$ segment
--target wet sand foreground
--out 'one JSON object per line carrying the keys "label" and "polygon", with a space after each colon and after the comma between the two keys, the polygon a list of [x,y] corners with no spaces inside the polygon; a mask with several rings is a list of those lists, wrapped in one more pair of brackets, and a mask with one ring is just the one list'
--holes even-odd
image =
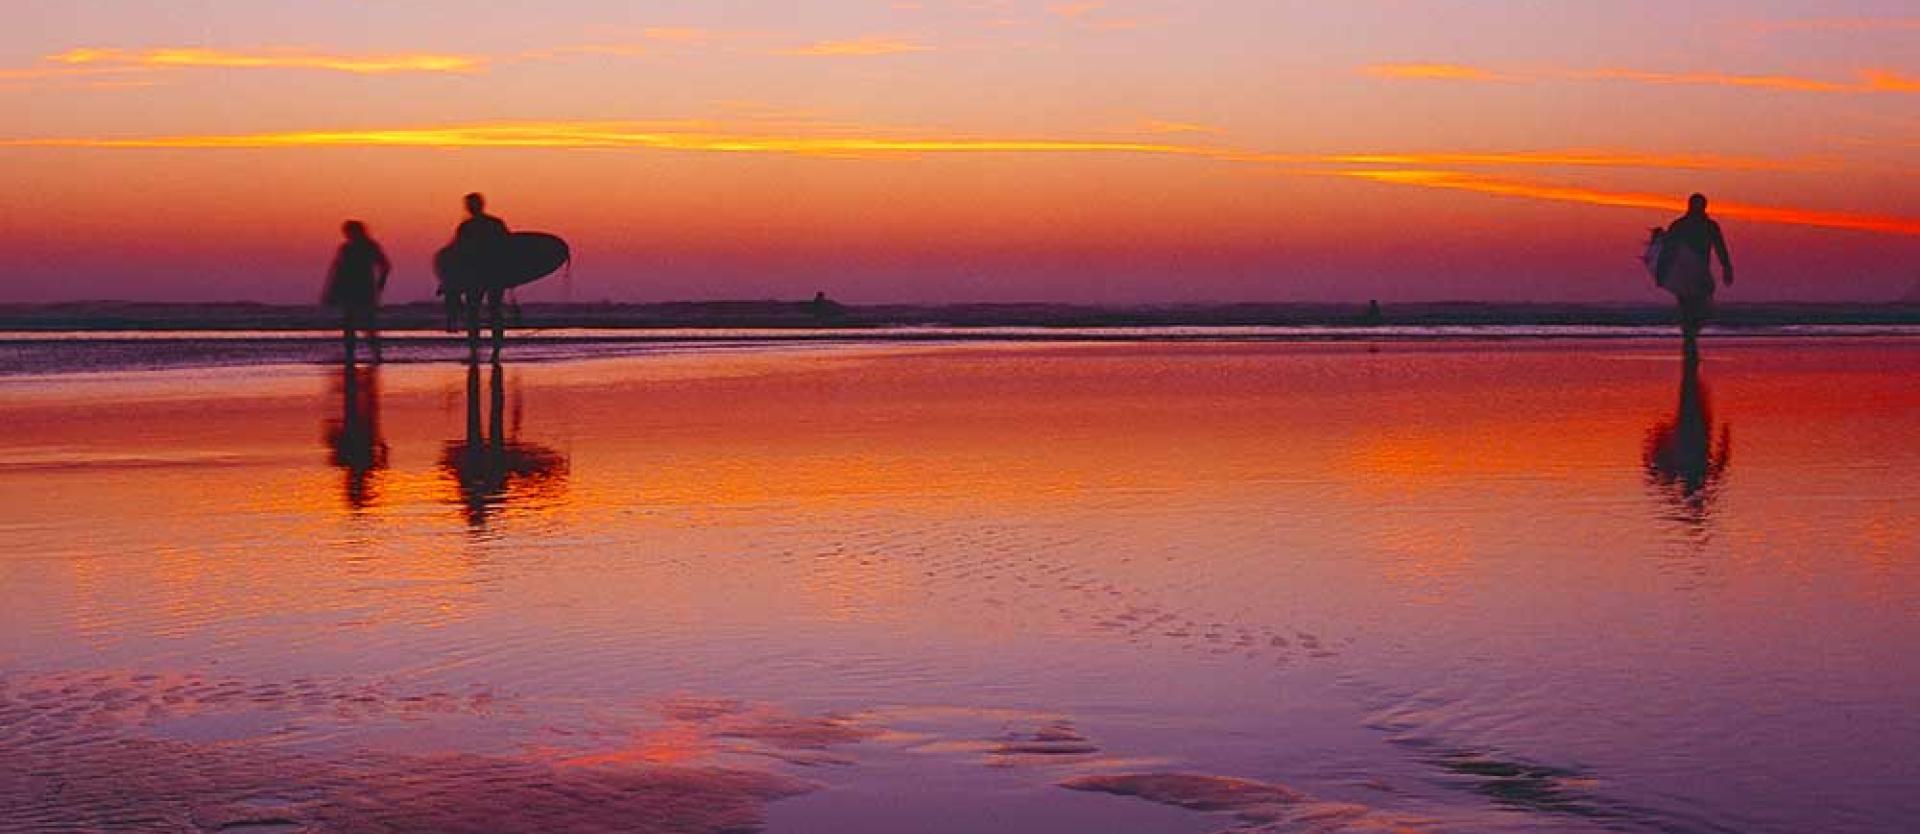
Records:
{"label": "wet sand foreground", "polygon": [[290,364],[0,378],[0,833],[74,830],[287,832],[638,831],[1890,831],[1920,819],[1919,523],[1920,339],[1711,341],[1695,367],[1668,341],[798,345],[485,366]]}

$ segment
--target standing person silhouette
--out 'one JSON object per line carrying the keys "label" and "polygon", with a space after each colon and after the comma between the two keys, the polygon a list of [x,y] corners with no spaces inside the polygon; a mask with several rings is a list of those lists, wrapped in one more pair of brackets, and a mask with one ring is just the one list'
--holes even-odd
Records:
{"label": "standing person silhouette", "polygon": [[[498,363],[504,339],[502,309],[503,289],[494,283],[492,276],[503,252],[509,232],[506,222],[485,212],[485,197],[478,192],[465,195],[464,202],[469,217],[457,227],[454,243],[465,279],[459,298],[467,319],[471,360],[477,361],[481,304],[486,305],[493,332],[492,361]],[[453,290],[449,287],[449,304],[453,302]]]}
{"label": "standing person silhouette", "polygon": [[1660,238],[1661,248],[1654,272],[1658,285],[1673,293],[1679,306],[1685,349],[1690,356],[1697,351],[1697,335],[1711,313],[1715,285],[1709,259],[1711,254],[1717,257],[1721,266],[1721,281],[1730,288],[1734,281],[1734,272],[1726,242],[1719,224],[1707,215],[1708,199],[1697,193],[1690,196],[1686,214],[1672,223]]}
{"label": "standing person silhouette", "polygon": [[332,263],[321,301],[341,311],[346,363],[355,363],[357,331],[365,329],[371,347],[372,359],[376,364],[381,361],[377,316],[380,294],[386,285],[392,266],[381,247],[370,236],[364,222],[350,219],[342,224],[342,231],[346,240],[338,249]]}

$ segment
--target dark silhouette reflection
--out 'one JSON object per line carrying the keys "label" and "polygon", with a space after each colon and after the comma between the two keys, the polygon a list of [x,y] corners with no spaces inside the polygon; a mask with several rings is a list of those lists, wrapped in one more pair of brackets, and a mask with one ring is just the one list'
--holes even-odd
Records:
{"label": "dark silhouette reflection", "polygon": [[1649,488],[1670,505],[1673,518],[1694,527],[1704,527],[1710,517],[1717,492],[1730,461],[1731,440],[1729,427],[1713,421],[1709,394],[1699,376],[1699,359],[1689,351],[1682,362],[1683,372],[1675,416],[1648,429],[1644,445],[1643,462]]}
{"label": "dark silhouette reflection", "polygon": [[377,368],[345,365],[332,388],[340,405],[340,418],[326,420],[323,439],[330,451],[330,463],[343,471],[343,495],[346,505],[353,510],[364,510],[378,500],[379,473],[388,467],[389,447],[381,435],[379,419],[379,380]]}
{"label": "dark silhouette reflection", "polygon": [[454,481],[459,502],[463,505],[470,527],[484,528],[493,510],[510,502],[555,499],[564,491],[570,463],[565,455],[541,444],[518,440],[523,416],[517,403],[509,429],[506,418],[505,372],[500,364],[492,364],[488,389],[488,413],[484,423],[481,414],[481,370],[477,364],[467,367],[466,438],[447,443],[440,462],[441,470]]}

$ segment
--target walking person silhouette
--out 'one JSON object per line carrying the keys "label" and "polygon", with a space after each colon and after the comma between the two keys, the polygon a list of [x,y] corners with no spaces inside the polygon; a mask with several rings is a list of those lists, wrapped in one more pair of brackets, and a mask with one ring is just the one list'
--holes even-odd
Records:
{"label": "walking person silhouette", "polygon": [[1673,222],[1664,232],[1655,236],[1659,248],[1653,268],[1656,283],[1673,294],[1678,302],[1685,349],[1689,356],[1697,352],[1697,336],[1711,314],[1715,283],[1710,264],[1710,256],[1716,256],[1721,266],[1721,282],[1730,288],[1734,281],[1734,272],[1725,238],[1719,224],[1707,214],[1708,199],[1697,192],[1689,197],[1687,213]]}
{"label": "walking person silhouette", "polygon": [[391,270],[390,261],[379,244],[372,239],[364,223],[350,219],[341,225],[345,241],[338,249],[331,265],[321,302],[341,310],[346,364],[355,363],[358,331],[365,330],[370,344],[373,363],[382,359],[378,330],[378,314],[379,298],[387,283]]}

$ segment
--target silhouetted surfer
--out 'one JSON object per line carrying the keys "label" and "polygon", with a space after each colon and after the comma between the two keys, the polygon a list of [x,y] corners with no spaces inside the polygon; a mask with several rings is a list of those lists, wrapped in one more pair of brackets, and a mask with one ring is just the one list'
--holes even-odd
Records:
{"label": "silhouetted surfer", "polygon": [[355,356],[357,330],[366,329],[375,363],[381,360],[377,323],[379,296],[386,284],[392,267],[382,248],[371,237],[361,221],[349,220],[341,227],[346,240],[339,248],[331,265],[322,298],[323,303],[342,311],[346,362],[353,363]]}
{"label": "silhouetted surfer", "polygon": [[457,227],[453,248],[467,282],[461,287],[441,287],[447,298],[450,324],[455,310],[465,314],[469,335],[470,357],[477,359],[478,351],[480,306],[486,304],[493,331],[492,361],[499,361],[504,335],[501,307],[505,289],[486,285],[485,278],[502,258],[509,233],[507,223],[485,212],[485,197],[477,192],[465,195],[464,202],[469,217]]}
{"label": "silhouetted surfer", "polygon": [[1682,329],[1687,351],[1696,350],[1696,338],[1702,326],[1710,315],[1715,287],[1710,264],[1710,255],[1718,257],[1724,285],[1732,286],[1734,273],[1726,243],[1719,224],[1707,215],[1707,197],[1694,193],[1689,199],[1687,213],[1672,223],[1657,239],[1659,249],[1653,271],[1658,285],[1673,293],[1679,305]]}

